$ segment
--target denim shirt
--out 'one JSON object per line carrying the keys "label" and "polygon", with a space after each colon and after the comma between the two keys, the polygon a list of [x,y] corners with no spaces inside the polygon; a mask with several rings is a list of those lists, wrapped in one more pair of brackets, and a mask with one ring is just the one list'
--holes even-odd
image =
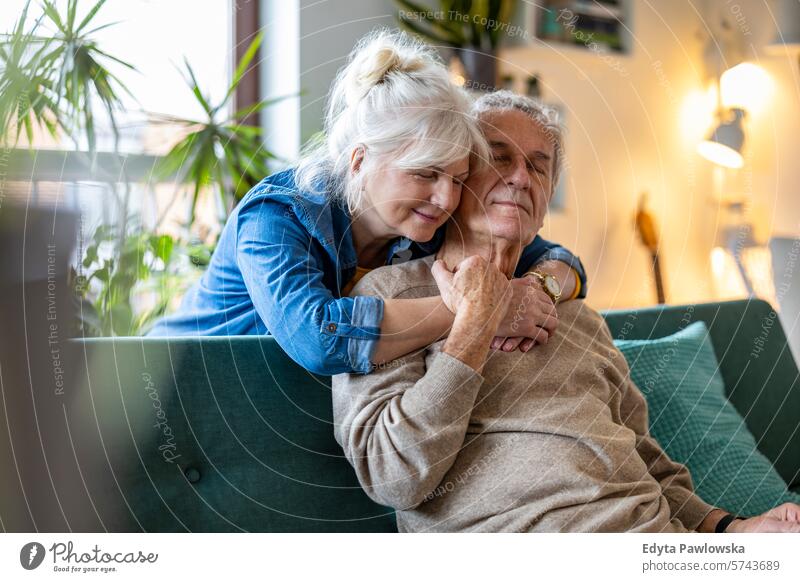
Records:
{"label": "denim shirt", "polygon": [[[379,339],[384,305],[382,299],[372,296],[342,297],[340,291],[355,274],[357,259],[350,228],[351,217],[345,206],[323,195],[298,190],[294,181],[294,169],[289,169],[264,179],[249,192],[231,214],[223,230],[209,266],[199,281],[186,293],[178,312],[158,321],[148,336],[271,334],[293,360],[311,372],[324,375],[372,371],[371,358]],[[585,295],[585,272],[579,260],[568,251],[538,237],[524,250],[517,268],[518,277],[543,260],[560,260],[573,266],[582,280],[581,293]],[[443,241],[443,226],[427,244],[417,244],[405,238],[396,239],[387,256],[387,265],[435,253]]]}

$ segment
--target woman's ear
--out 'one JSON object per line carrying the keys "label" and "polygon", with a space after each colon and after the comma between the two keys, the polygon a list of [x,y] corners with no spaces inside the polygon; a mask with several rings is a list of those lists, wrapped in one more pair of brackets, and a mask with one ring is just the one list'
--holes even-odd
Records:
{"label": "woman's ear", "polygon": [[352,175],[358,174],[361,168],[365,155],[365,149],[363,145],[357,145],[351,153],[350,167],[350,171]]}

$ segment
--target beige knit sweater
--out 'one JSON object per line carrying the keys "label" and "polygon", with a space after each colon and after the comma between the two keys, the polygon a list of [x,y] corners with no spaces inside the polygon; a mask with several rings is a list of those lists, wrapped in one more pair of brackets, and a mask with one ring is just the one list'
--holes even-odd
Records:
{"label": "beige knit sweater", "polygon": [[[695,495],[687,468],[670,460],[648,432],[646,400],[630,379],[626,360],[615,347],[603,318],[580,300],[559,305],[559,327],[548,343],[526,352],[491,352],[481,375],[441,350],[444,340],[380,367],[368,375],[338,375],[332,385],[335,434],[367,494],[377,502],[396,508],[399,531],[683,532],[695,529],[713,508]],[[372,294],[387,298],[417,298],[439,294],[430,270],[432,257],[374,270],[355,286],[352,295]]]}

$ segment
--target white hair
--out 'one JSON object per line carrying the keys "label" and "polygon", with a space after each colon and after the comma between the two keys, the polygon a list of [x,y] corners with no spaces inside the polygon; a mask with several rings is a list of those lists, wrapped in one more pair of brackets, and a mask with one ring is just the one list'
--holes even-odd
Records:
{"label": "white hair", "polygon": [[400,168],[413,169],[449,165],[472,154],[473,167],[488,160],[490,153],[471,110],[472,101],[466,92],[451,81],[448,71],[433,49],[403,32],[380,29],[361,39],[351,53],[347,63],[339,72],[329,92],[323,132],[318,140],[306,148],[296,169],[296,183],[301,189],[325,193],[344,200],[352,213],[361,205],[363,170],[351,176],[350,167],[352,154],[358,146],[364,148],[371,163],[378,159]]}
{"label": "white hair", "polygon": [[489,113],[500,111],[518,110],[524,113],[542,128],[548,140],[552,144],[554,153],[552,163],[551,195],[555,190],[562,171],[564,155],[563,147],[564,133],[557,110],[544,104],[538,100],[506,90],[502,90],[482,95],[473,104],[473,114],[478,118]]}

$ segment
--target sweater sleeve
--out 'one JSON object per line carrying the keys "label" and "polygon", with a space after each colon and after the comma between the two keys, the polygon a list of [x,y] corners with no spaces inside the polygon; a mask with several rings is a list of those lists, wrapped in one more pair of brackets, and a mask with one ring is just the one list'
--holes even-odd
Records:
{"label": "sweater sleeve", "polygon": [[706,516],[714,507],[708,504],[695,494],[691,477],[686,466],[672,460],[649,433],[647,403],[641,392],[628,377],[621,388],[622,394],[620,410],[622,423],[636,433],[636,449],[648,468],[650,475],[661,485],[662,491],[670,506],[672,517],[680,520],[687,529],[696,530]]}
{"label": "sweater sleeve", "polygon": [[367,494],[377,502],[401,510],[411,509],[422,503],[427,495],[436,488],[452,465],[463,443],[474,403],[483,378],[469,366],[444,352],[436,354],[427,370],[424,350],[385,364],[368,375],[344,374],[335,376],[332,383],[334,434]]}

